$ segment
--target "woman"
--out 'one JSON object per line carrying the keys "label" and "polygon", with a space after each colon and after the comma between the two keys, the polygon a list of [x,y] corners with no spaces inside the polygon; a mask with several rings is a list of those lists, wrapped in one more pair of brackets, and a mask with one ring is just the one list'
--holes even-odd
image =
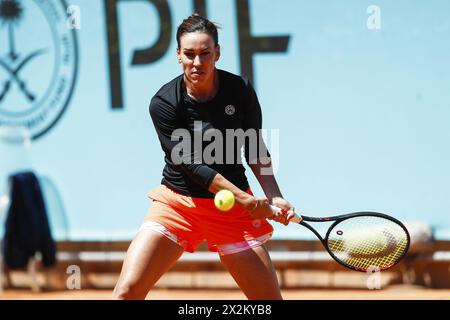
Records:
{"label": "woman", "polygon": [[[249,299],[282,299],[275,271],[264,243],[271,237],[273,229],[265,217],[287,225],[293,214],[292,206],[282,196],[272,171],[269,154],[266,149],[260,132],[262,122],[260,105],[251,84],[246,80],[236,75],[216,69],[215,65],[220,57],[217,28],[212,22],[198,15],[192,15],[183,21],[177,31],[177,58],[183,69],[183,74],[163,86],[152,99],[149,107],[152,120],[165,155],[165,165],[161,186],[151,192],[149,196],[153,202],[144,223],[130,245],[113,297],[119,299],[144,299],[149,291],[162,275],[172,267],[184,251],[192,252],[205,239],[210,250],[219,252],[221,261]],[[245,144],[245,158],[268,198],[257,198],[252,195],[240,159],[240,148]],[[214,194],[223,189],[229,190],[235,195],[236,205],[225,214],[214,207]],[[256,132],[256,144],[249,138],[235,148],[235,137],[227,138],[227,130],[234,129],[237,136],[243,132]],[[226,144],[207,154],[218,161],[205,161],[205,154],[211,150],[212,138],[206,139],[207,132]],[[192,140],[180,142],[176,137],[179,131],[191,133]],[[270,204],[284,209],[274,215]],[[199,133],[203,140],[198,144],[194,137]],[[251,152],[255,145],[259,145],[259,152]],[[221,140],[216,137],[222,133]]]}

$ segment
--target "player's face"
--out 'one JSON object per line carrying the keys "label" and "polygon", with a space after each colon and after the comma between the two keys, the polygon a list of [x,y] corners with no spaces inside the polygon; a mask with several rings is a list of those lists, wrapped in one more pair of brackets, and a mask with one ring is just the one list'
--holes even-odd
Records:
{"label": "player's face", "polygon": [[213,37],[207,33],[201,32],[192,32],[183,34],[180,39],[180,48],[176,50],[179,63],[182,64],[184,73],[190,82],[195,84],[204,85],[209,81],[213,81],[214,72],[215,68],[215,64],[218,60],[220,56],[220,49],[219,45],[215,46]]}

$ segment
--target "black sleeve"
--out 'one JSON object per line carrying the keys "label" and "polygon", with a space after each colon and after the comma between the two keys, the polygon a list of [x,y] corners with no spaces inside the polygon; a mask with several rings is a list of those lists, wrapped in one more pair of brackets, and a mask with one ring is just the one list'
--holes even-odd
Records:
{"label": "black sleeve", "polygon": [[[151,102],[149,108],[150,114],[164,153],[166,157],[173,166],[203,187],[208,190],[211,183],[217,173],[218,172],[201,162],[200,157],[192,151],[191,153],[180,156],[179,148],[181,144],[182,140],[172,140],[172,137],[175,130],[183,128],[175,106],[171,105],[158,97],[154,97]],[[185,141],[183,143],[189,143],[191,142]]]}
{"label": "black sleeve", "polygon": [[245,102],[246,106],[246,112],[244,122],[244,131],[251,129],[255,130],[257,134],[257,149],[255,145],[250,145],[250,141],[246,138],[245,149],[245,157],[248,164],[255,163],[256,159],[263,157],[270,157],[270,154],[263,139],[261,130],[262,126],[262,116],[261,107],[258,100],[256,93],[253,87],[247,79],[245,82],[245,95],[247,98]]}

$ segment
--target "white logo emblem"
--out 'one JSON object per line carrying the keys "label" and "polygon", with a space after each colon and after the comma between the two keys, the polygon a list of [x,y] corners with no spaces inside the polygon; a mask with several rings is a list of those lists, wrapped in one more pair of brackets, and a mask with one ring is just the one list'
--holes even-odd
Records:
{"label": "white logo emblem", "polygon": [[[0,0],[0,40],[2,44],[0,48],[0,125],[24,126],[28,128],[33,139],[40,137],[49,131],[60,119],[68,106],[74,91],[77,76],[78,62],[78,47],[76,34],[74,29],[69,29],[66,24],[67,12],[66,0],[31,1],[12,0]],[[37,36],[32,36],[32,41],[25,37],[34,31]]]}
{"label": "white logo emblem", "polygon": [[234,114],[235,112],[235,107],[232,105],[227,105],[225,108],[225,113],[230,116]]}

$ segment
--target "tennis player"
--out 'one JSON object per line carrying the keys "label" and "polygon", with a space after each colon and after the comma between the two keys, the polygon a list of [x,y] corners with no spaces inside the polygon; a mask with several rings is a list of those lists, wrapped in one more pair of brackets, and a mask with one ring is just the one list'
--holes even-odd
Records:
{"label": "tennis player", "polygon": [[[165,156],[162,184],[148,194],[153,201],[143,224],[129,247],[118,282],[113,293],[114,299],[144,299],[149,291],[163,274],[169,270],[185,251],[192,252],[206,239],[209,251],[218,252],[222,262],[248,299],[282,299],[276,273],[264,243],[271,238],[273,228],[265,219],[270,219],[287,225],[293,216],[291,204],[283,198],[273,173],[269,154],[260,133],[262,122],[261,110],[256,94],[249,81],[241,77],[216,68],[215,64],[220,58],[217,26],[205,18],[194,14],[183,21],[177,30],[177,57],[184,73],[163,86],[152,99],[149,108],[151,117]],[[181,164],[177,156],[181,142],[173,134],[181,129],[195,135],[196,130],[206,134],[210,129],[222,135],[224,142],[222,161],[206,164],[201,156],[213,139],[201,142],[201,150],[194,149],[189,153],[184,151]],[[242,144],[246,160],[265,193],[266,198],[256,198],[251,192],[242,163],[240,146],[228,148],[236,139],[226,139],[226,129],[256,132],[256,144],[246,139]],[[214,204],[214,194],[223,189],[229,190],[235,195],[236,205],[226,213],[219,211]],[[285,209],[274,216],[269,204]],[[250,152],[255,145],[259,145],[258,152]],[[187,145],[199,145],[191,141]]]}

